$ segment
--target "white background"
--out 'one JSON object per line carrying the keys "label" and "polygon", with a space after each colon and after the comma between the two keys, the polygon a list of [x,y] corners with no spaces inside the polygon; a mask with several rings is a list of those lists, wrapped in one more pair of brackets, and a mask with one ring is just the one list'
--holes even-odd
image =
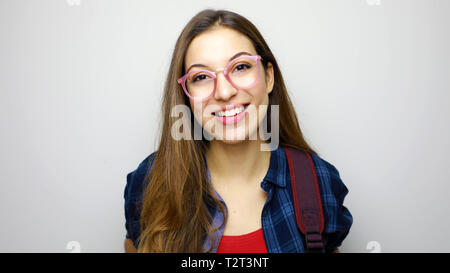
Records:
{"label": "white background", "polygon": [[450,248],[449,194],[450,170],[447,157],[450,151],[450,29],[450,1],[446,0],[232,1],[196,1],[78,0],[34,0],[0,0],[0,252],[70,252],[66,248],[68,241],[78,241],[82,252],[122,252],[125,233],[123,192],[127,174],[155,149],[159,126],[161,95],[174,44],[183,27],[197,12],[205,8],[227,9],[240,13],[254,23],[267,41],[278,61],[307,139],[323,158],[336,166],[350,191],[345,201],[354,218],[352,230],[341,248],[342,252],[369,252],[367,242],[377,241],[382,252],[448,252]]}

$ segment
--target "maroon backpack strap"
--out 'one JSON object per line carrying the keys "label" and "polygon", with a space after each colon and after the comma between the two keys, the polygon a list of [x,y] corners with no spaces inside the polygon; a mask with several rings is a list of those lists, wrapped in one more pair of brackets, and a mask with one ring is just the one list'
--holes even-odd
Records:
{"label": "maroon backpack strap", "polygon": [[296,219],[298,227],[305,236],[308,251],[313,250],[320,250],[324,249],[324,246],[322,238],[322,233],[324,229],[324,218],[318,182],[313,161],[310,155],[306,152],[289,147],[285,147],[285,151],[289,167]]}

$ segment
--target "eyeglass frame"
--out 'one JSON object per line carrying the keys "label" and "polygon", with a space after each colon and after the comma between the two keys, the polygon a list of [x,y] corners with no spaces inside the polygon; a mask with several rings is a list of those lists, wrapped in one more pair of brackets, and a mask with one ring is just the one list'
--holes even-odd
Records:
{"label": "eyeglass frame", "polygon": [[[190,98],[194,100],[198,100],[202,101],[208,99],[215,94],[216,90],[217,82],[217,72],[222,71],[225,77],[230,84],[234,87],[238,89],[242,89],[249,88],[256,84],[260,77],[260,67],[259,63],[264,59],[259,55],[246,55],[244,56],[240,56],[232,60],[223,68],[219,68],[214,71],[206,70],[198,70],[190,71],[176,81],[182,86],[182,87],[185,94]],[[258,68],[258,75],[254,82],[246,86],[237,86],[230,78],[227,72],[230,65],[234,62],[240,59],[248,58],[250,57],[257,64],[255,64]],[[205,72],[208,74],[213,76],[214,82],[214,86],[213,90],[209,96],[205,97],[194,97],[190,95],[186,88],[186,81],[187,77],[193,73],[198,73],[200,72]]]}

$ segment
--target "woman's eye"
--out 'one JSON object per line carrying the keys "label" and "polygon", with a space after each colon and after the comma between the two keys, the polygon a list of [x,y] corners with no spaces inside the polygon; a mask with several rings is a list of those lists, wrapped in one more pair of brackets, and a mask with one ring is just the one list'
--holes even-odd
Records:
{"label": "woman's eye", "polygon": [[236,66],[235,69],[237,69],[239,71],[245,70],[251,68],[251,66],[247,64],[240,64]]}
{"label": "woman's eye", "polygon": [[206,78],[207,76],[205,74],[201,74],[196,76],[192,79],[192,82],[200,81]]}

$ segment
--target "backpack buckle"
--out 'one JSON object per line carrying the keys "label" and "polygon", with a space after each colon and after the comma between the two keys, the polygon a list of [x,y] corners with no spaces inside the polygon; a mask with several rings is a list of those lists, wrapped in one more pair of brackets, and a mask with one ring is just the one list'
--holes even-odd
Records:
{"label": "backpack buckle", "polygon": [[322,234],[319,232],[306,232],[305,236],[306,240],[306,244],[308,249],[323,249],[324,246],[322,238]]}

